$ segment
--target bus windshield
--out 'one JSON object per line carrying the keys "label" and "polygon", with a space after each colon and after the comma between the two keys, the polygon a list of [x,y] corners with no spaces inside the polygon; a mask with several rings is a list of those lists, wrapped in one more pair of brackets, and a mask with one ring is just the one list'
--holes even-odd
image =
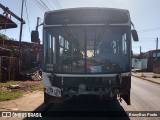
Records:
{"label": "bus windshield", "polygon": [[44,71],[57,73],[68,74],[77,74],[93,74],[97,73],[99,74],[112,73],[116,73],[129,72],[131,68],[130,62],[131,48],[130,44],[131,40],[130,36],[130,26],[119,26],[99,25],[91,26],[77,26],[45,27],[44,30],[44,59],[45,57],[44,64]]}

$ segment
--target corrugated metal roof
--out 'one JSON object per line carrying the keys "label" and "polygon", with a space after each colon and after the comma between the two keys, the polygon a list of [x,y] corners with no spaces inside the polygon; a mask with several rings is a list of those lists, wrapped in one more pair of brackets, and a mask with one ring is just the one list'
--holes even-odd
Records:
{"label": "corrugated metal roof", "polygon": [[0,29],[5,29],[16,28],[17,26],[17,24],[15,23],[10,19],[0,14]]}

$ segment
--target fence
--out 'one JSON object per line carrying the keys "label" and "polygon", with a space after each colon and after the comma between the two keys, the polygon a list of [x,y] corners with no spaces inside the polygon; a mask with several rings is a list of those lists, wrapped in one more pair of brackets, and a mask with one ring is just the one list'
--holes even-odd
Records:
{"label": "fence", "polygon": [[153,72],[159,74],[160,74],[160,60],[156,60],[153,67]]}
{"label": "fence", "polygon": [[20,61],[19,59],[14,57],[0,56],[0,82],[6,82],[8,80],[14,80],[18,79],[20,70]]}

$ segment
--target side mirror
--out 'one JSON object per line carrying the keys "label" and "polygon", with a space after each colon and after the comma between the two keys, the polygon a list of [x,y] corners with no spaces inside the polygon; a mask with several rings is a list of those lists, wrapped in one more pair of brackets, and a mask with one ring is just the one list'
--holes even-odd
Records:
{"label": "side mirror", "polygon": [[39,32],[37,31],[32,31],[31,34],[31,42],[39,42]]}
{"label": "side mirror", "polygon": [[138,35],[136,30],[131,30],[133,40],[135,41],[139,41]]}

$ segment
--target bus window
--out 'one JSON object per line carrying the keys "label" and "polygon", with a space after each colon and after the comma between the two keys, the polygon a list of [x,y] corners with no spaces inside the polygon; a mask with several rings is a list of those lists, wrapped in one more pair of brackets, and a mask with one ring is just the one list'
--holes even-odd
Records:
{"label": "bus window", "polygon": [[122,50],[123,54],[127,54],[127,49],[126,36],[126,32],[122,37]]}
{"label": "bus window", "polygon": [[51,36],[53,35],[47,34],[45,40],[46,41],[44,41],[46,46],[45,47],[45,51],[44,55],[48,57],[45,57],[45,62],[48,64],[53,64],[55,60],[55,37]]}

